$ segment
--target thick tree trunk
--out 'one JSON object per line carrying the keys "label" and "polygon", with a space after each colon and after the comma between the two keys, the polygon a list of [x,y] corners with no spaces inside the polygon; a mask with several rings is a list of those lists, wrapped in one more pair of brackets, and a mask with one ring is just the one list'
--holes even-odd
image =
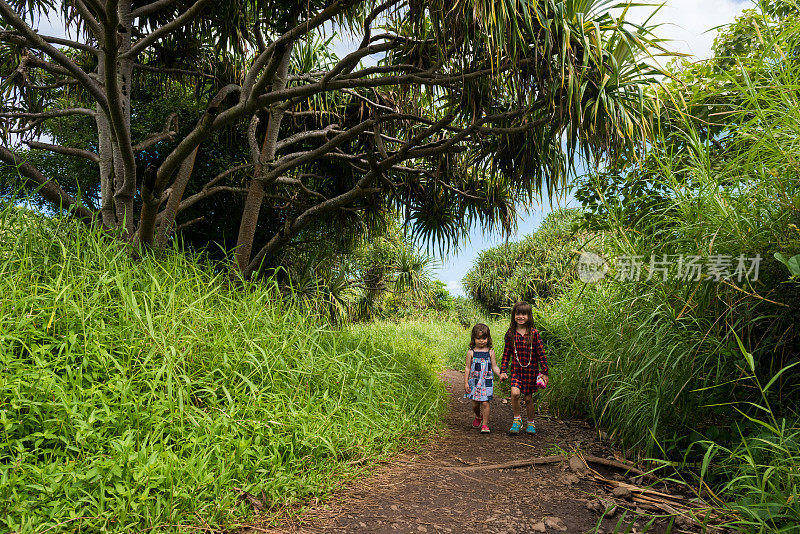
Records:
{"label": "thick tree trunk", "polygon": [[155,245],[160,248],[165,246],[174,226],[176,215],[185,190],[192,173],[198,149],[196,147],[179,168],[176,179],[171,187],[166,207],[162,213],[155,240]]}
{"label": "thick tree trunk", "polygon": [[[97,112],[95,118],[98,135],[98,148],[101,197],[101,211],[103,224],[110,228],[114,228],[118,225],[117,221],[113,195],[115,190],[113,145],[111,127],[105,114],[99,104],[95,106]],[[98,54],[98,77],[103,79],[105,75],[104,57],[102,51]]]}
{"label": "thick tree trunk", "polygon": [[[118,224],[124,224],[127,235],[133,237],[135,229],[133,205],[136,191],[136,168],[131,139],[130,118],[130,97],[133,62],[130,58],[120,59],[120,54],[129,51],[131,47],[131,2],[123,0],[116,5],[116,13],[106,13],[109,19],[106,23],[104,50],[105,64],[105,79],[110,111],[110,121],[113,133],[115,178],[115,189],[114,198]],[[112,6],[114,2],[108,2],[107,6]],[[116,72],[110,73],[111,67]]]}
{"label": "thick tree trunk", "polygon": [[[267,129],[258,160],[255,164],[254,176],[249,187],[240,225],[236,251],[236,261],[238,269],[244,273],[250,262],[257,223],[264,195],[266,184],[263,177],[263,170],[265,165],[274,159],[279,132],[284,110],[281,108],[271,107]],[[273,91],[284,89],[287,83],[289,62],[293,47],[289,45],[281,58],[272,87]]]}

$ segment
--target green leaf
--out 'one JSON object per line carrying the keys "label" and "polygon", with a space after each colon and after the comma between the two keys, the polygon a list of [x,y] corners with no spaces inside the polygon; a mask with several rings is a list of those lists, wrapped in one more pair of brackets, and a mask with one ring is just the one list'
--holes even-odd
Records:
{"label": "green leaf", "polygon": [[781,253],[774,253],[774,257],[779,261],[785,265],[786,265],[790,272],[792,277],[800,276],[800,254],[795,255],[788,259]]}
{"label": "green leaf", "polygon": [[737,334],[733,332],[739,346],[740,350],[746,359],[751,370],[751,372],[755,373],[755,367],[754,360],[752,354],[746,351],[741,340]]}

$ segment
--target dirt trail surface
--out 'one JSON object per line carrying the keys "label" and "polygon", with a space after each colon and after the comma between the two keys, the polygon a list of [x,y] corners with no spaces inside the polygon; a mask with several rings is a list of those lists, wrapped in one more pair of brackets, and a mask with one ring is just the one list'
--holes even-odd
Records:
{"label": "dirt trail surface", "polygon": [[[402,455],[377,469],[373,476],[351,483],[323,504],[311,506],[299,519],[295,519],[277,529],[258,529],[257,532],[363,532],[378,533],[471,532],[504,533],[551,532],[583,533],[594,530],[602,514],[597,498],[610,499],[611,493],[590,479],[573,474],[566,461],[512,469],[470,470],[474,467],[555,455],[578,448],[584,453],[604,458],[613,458],[611,450],[599,441],[594,430],[584,422],[562,420],[541,416],[536,420],[537,434],[512,436],[507,433],[512,421],[511,405],[496,396],[491,405],[491,434],[482,434],[470,426],[473,418],[469,399],[463,398],[463,372],[447,371],[445,376],[450,394],[450,408],[445,427],[422,453]],[[616,517],[603,519],[600,532],[612,532],[619,519],[619,513]],[[604,470],[608,477],[622,480],[621,474]],[[630,532],[641,532],[642,520]],[[663,532],[663,527],[654,526],[649,532]]]}

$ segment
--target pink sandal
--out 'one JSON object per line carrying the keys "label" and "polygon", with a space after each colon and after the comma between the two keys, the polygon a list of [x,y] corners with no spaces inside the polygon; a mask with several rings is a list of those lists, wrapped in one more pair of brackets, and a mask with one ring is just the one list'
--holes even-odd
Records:
{"label": "pink sandal", "polygon": [[476,416],[472,423],[472,427],[477,429],[477,428],[481,427],[481,424],[482,420],[478,417]]}
{"label": "pink sandal", "polygon": [[480,433],[490,433],[490,430],[488,426],[486,425],[482,425],[481,428]]}

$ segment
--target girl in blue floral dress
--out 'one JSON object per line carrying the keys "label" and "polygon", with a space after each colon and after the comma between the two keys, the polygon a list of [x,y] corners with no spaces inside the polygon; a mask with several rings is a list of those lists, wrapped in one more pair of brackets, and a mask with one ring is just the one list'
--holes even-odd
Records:
{"label": "girl in blue floral dress", "polygon": [[472,330],[470,348],[467,352],[465,372],[465,384],[466,396],[472,400],[472,405],[475,416],[472,425],[475,429],[480,427],[482,433],[490,433],[488,424],[490,407],[489,401],[493,398],[493,373],[500,376],[500,370],[496,362],[490,331],[488,326],[484,324],[476,324]]}

